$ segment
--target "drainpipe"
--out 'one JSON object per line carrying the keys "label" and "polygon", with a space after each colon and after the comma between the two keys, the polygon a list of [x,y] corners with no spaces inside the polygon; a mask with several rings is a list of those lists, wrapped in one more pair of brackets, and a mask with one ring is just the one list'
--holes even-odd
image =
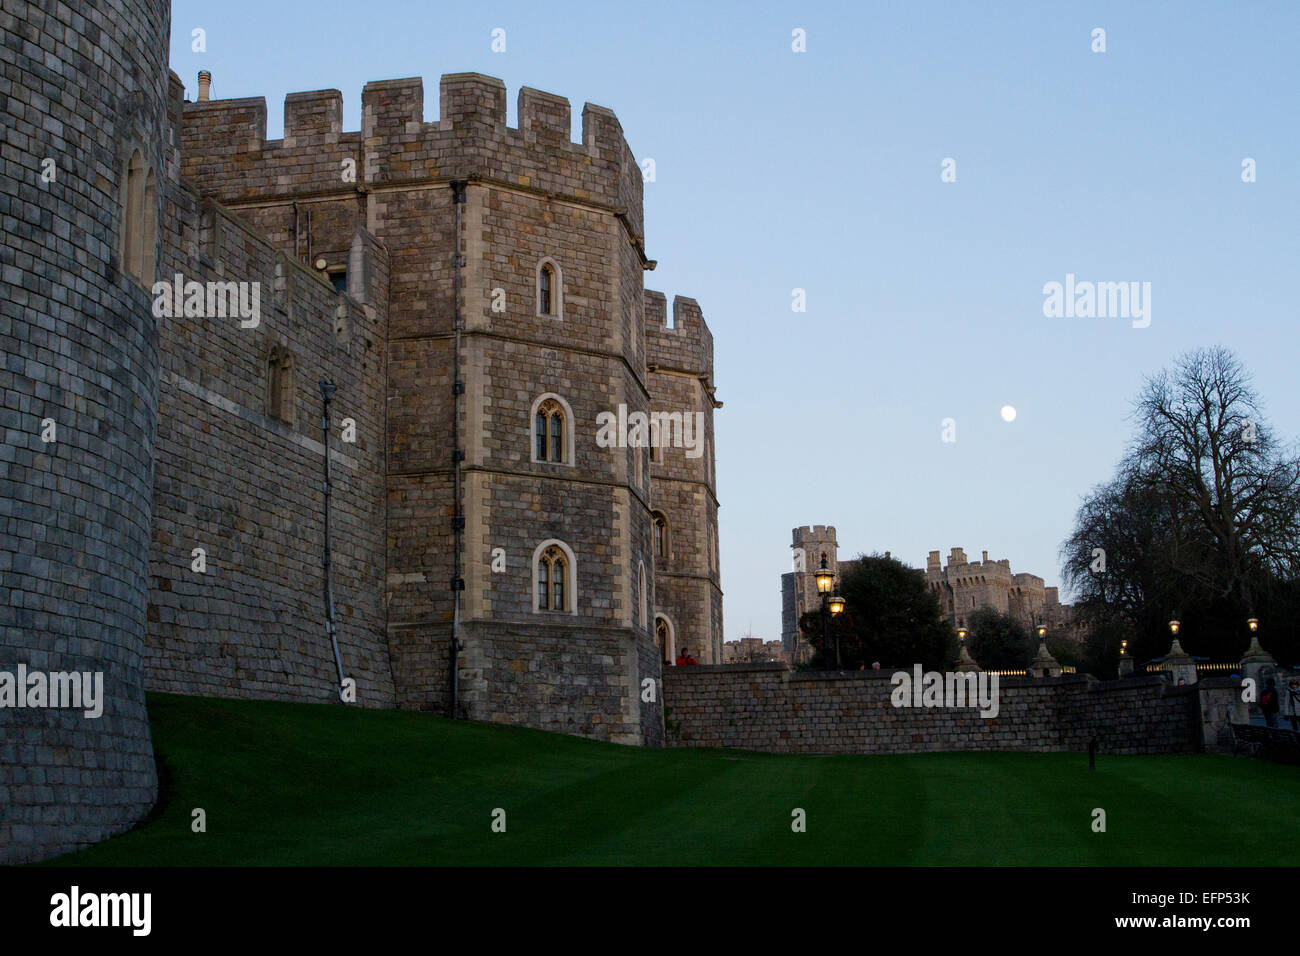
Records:
{"label": "drainpipe", "polygon": [[465,387],[461,377],[461,346],[462,316],[461,310],[462,270],[466,263],[461,250],[461,240],[463,216],[462,208],[466,200],[467,180],[457,180],[450,183],[455,216],[453,263],[454,297],[453,329],[454,333],[453,366],[453,439],[452,448],[454,483],[453,549],[454,563],[451,584],[453,603],[453,627],[449,650],[450,687],[449,716],[455,720],[459,715],[458,659],[463,647],[460,638],[461,593],[465,587],[461,572],[462,547],[465,518],[462,508],[462,463],[465,457],[460,441],[459,424]]}
{"label": "drainpipe", "polygon": [[319,384],[322,401],[322,413],[321,424],[324,449],[324,544],[323,561],[324,587],[324,604],[326,619],[326,632],[331,642],[336,663],[339,684],[340,702],[344,678],[336,632],[334,603],[332,589],[331,556],[331,507],[332,477],[330,457],[329,408],[336,386],[324,378]]}

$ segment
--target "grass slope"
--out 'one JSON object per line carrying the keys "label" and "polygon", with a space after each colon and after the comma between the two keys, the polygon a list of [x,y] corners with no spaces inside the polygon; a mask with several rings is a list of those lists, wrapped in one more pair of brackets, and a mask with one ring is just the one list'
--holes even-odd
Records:
{"label": "grass slope", "polygon": [[[1278,834],[1291,833],[1300,810],[1300,769],[1243,757],[1201,756],[1101,757],[1090,774],[1084,754],[957,753],[879,757],[766,755],[731,751],[638,749],[516,728],[448,721],[428,714],[153,694],[148,702],[156,751],[165,775],[159,812],[139,829],[49,865],[667,865],[1285,865]],[[507,833],[491,833],[491,813],[495,807],[507,810]],[[191,809],[207,810],[207,833],[191,833]],[[791,832],[791,810],[807,811],[807,833]],[[1105,834],[1090,829],[1095,806],[1108,814]]]}

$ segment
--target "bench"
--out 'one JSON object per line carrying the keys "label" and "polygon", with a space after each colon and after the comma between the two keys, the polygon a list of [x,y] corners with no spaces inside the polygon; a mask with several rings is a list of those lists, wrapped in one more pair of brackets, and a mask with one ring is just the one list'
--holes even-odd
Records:
{"label": "bench", "polygon": [[1232,723],[1231,727],[1233,734],[1233,751],[1234,755],[1242,748],[1253,754],[1259,753],[1265,756],[1290,762],[1300,762],[1300,733],[1287,729],[1249,724]]}

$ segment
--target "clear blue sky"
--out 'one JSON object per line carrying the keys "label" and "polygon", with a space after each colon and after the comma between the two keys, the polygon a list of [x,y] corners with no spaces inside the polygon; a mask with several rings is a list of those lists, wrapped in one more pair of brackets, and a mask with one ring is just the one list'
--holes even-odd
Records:
{"label": "clear blue sky", "polygon": [[[649,287],[698,298],[715,337],[718,474],[726,638],[780,636],[779,575],[790,567],[790,528],[806,523],[836,524],[843,554],[884,549],[918,567],[930,549],[983,551],[1059,583],[1059,552],[1082,494],[1111,475],[1132,429],[1127,416],[1142,379],[1191,347],[1226,344],[1251,368],[1273,426],[1286,437],[1300,435],[1300,389],[1296,378],[1300,191],[1300,6],[1293,3],[655,3],[477,3],[458,8],[414,0],[374,0],[363,7],[235,0],[221,4],[174,3],[172,63],[192,98],[198,69],[213,71],[213,97],[266,96],[271,137],[280,136],[285,93],[328,87],[344,91],[344,129],[358,130],[360,91],[368,80],[423,75],[426,120],[436,120],[439,75],[474,70],[506,81],[511,125],[521,84],[569,97],[577,125],[585,100],[614,109],[637,158],[655,158],[658,181],[646,185],[647,254],[660,261]],[[1081,280],[1151,282],[1151,327],[1136,330],[1127,319],[1044,318],[1042,285],[1072,272]],[[192,28],[207,30],[207,53],[190,52]],[[807,313],[791,312],[791,289],[807,290]],[[939,441],[944,417],[957,419],[957,442]],[[1258,182],[1241,182],[1243,158],[1256,159]],[[955,158],[957,182],[940,182],[940,163]],[[491,52],[491,31],[506,29],[506,53]],[[1107,52],[1092,53],[1091,31],[1105,28]],[[806,30],[807,53],[791,52],[793,29]],[[1019,412],[1009,424],[998,413],[1007,403]]]}

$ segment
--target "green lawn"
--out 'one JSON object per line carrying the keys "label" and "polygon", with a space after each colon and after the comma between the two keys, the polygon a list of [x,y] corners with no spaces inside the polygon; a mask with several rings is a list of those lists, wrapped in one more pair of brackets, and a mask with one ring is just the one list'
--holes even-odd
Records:
{"label": "green lawn", "polygon": [[[148,701],[156,750],[165,774],[159,811],[137,830],[50,865],[722,864],[735,865],[1288,865],[1281,834],[1292,834],[1300,811],[1300,770],[1245,756],[1099,757],[1097,771],[1088,772],[1086,754],[957,753],[882,757],[769,755],[727,751],[636,749],[524,729],[456,722],[422,713],[151,695]],[[807,833],[791,832],[791,811],[798,806],[807,812]],[[191,833],[191,809],[206,809],[207,833]],[[493,808],[506,809],[506,833],[490,832]],[[1107,832],[1090,829],[1095,806],[1107,811]]]}

